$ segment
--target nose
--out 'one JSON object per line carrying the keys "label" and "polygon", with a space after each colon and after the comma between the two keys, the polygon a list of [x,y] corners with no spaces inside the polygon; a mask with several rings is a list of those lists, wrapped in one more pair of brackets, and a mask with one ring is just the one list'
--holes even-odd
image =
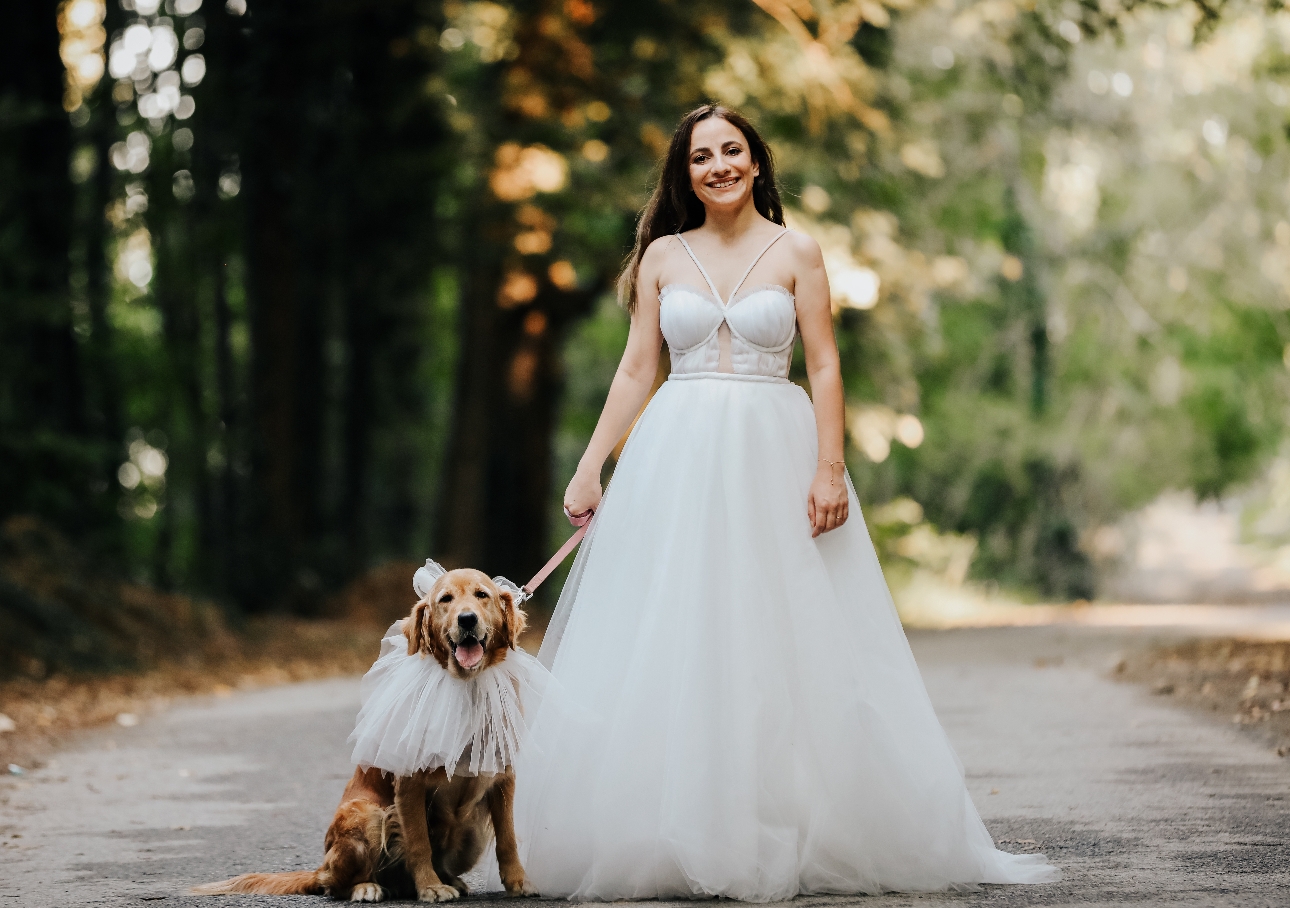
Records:
{"label": "nose", "polygon": [[458,617],[457,622],[460,628],[465,631],[470,631],[475,629],[478,623],[478,616],[472,612],[463,612]]}

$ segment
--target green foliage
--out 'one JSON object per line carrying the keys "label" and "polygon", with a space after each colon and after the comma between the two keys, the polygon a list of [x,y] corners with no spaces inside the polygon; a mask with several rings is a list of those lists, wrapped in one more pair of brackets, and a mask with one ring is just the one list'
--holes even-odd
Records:
{"label": "green foliage", "polygon": [[[819,239],[834,282],[855,481],[867,506],[913,498],[921,517],[878,524],[885,555],[900,560],[901,534],[924,524],[977,539],[972,574],[1058,599],[1095,593],[1088,534],[1173,487],[1216,498],[1257,477],[1283,441],[1290,288],[1290,222],[1283,213],[1289,166],[1286,15],[1219,4],[958,2],[949,4],[751,3],[430,2],[296,3],[205,6],[198,18],[160,12],[145,22],[189,42],[169,72],[200,51],[206,66],[190,117],[139,116],[162,83],[150,72],[103,80],[69,122],[51,5],[13,23],[41,38],[7,70],[0,97],[0,514],[36,513],[118,560],[136,580],[211,592],[250,608],[314,609],[325,591],[384,558],[435,555],[515,574],[534,567],[560,529],[559,496],[591,431],[626,337],[626,321],[608,294],[671,127],[686,110],[710,98],[744,108],[774,145],[792,226]],[[108,50],[136,16],[107,0]]]}

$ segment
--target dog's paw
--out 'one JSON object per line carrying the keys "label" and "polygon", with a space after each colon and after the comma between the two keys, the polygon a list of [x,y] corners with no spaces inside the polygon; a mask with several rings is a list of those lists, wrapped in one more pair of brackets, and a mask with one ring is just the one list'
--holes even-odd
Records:
{"label": "dog's paw", "polygon": [[439,902],[452,900],[458,898],[459,894],[455,888],[441,884],[429,886],[418,890],[418,901],[425,902]]}
{"label": "dog's paw", "polygon": [[456,877],[446,882],[455,889],[456,889],[460,896],[465,897],[469,895],[470,891],[469,887],[460,877]]}
{"label": "dog's paw", "polygon": [[351,890],[350,901],[355,902],[379,902],[384,900],[384,892],[381,886],[373,882],[359,883]]}
{"label": "dog's paw", "polygon": [[508,897],[523,897],[534,896],[538,894],[536,889],[525,877],[521,877],[518,882],[514,881],[504,884]]}

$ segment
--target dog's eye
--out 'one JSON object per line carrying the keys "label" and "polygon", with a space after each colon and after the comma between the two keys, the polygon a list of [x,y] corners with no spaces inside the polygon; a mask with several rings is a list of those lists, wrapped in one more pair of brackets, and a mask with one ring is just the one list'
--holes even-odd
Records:
{"label": "dog's eye", "polygon": [[488,592],[484,590],[476,590],[474,594],[476,598],[481,599],[487,599],[491,597]]}
{"label": "dog's eye", "polygon": [[446,593],[437,599],[439,603],[446,603],[450,602],[453,598],[453,593]]}

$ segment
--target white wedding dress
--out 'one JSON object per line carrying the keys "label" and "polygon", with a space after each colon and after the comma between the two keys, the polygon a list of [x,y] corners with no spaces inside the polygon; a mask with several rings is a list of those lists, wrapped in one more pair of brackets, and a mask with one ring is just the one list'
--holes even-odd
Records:
{"label": "white wedding dress", "polygon": [[840,528],[812,539],[805,501],[818,464],[813,408],[805,391],[787,379],[796,326],[794,296],[781,286],[758,286],[724,305],[688,243],[686,247],[713,295],[676,283],[661,291],[661,329],[671,352],[672,371],[634,428],[566,583],[539,657],[553,672],[560,696],[529,713],[530,729],[517,763],[517,832],[528,877],[543,895],[602,899],[722,896],[749,901],[783,900],[801,893],[866,893],[966,888],[978,883],[1051,882],[1059,873],[1042,857],[997,851],[965,788],[963,769],[938,721],[900,625],[850,483],[850,519]]}

